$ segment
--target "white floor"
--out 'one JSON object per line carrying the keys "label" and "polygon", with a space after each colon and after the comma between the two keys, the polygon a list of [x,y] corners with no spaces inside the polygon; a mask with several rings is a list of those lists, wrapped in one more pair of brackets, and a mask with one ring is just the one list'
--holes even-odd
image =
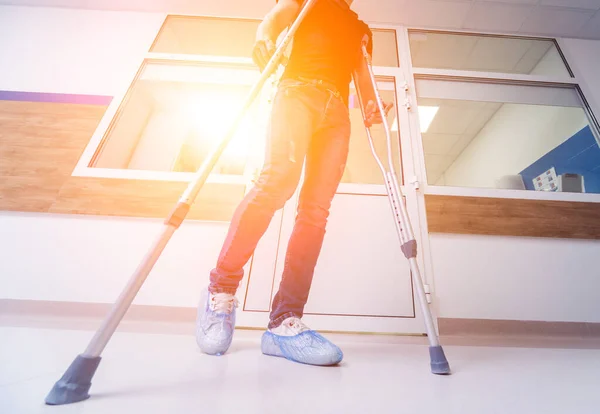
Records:
{"label": "white floor", "polygon": [[112,414],[129,413],[261,413],[405,413],[484,414],[491,413],[596,414],[600,412],[600,350],[474,346],[445,346],[454,374],[450,377],[439,377],[429,373],[427,347],[423,338],[328,335],[343,348],[346,357],[340,367],[322,368],[299,365],[280,359],[263,356],[259,350],[260,332],[238,331],[230,353],[222,357],[205,356],[198,351],[192,335],[123,332],[115,335],[105,352],[103,360],[93,382],[91,399],[74,405],[55,407],[45,406],[43,402],[47,393],[75,356],[84,349],[93,332],[86,330],[67,330],[1,326],[0,331],[0,414],[58,413]]}

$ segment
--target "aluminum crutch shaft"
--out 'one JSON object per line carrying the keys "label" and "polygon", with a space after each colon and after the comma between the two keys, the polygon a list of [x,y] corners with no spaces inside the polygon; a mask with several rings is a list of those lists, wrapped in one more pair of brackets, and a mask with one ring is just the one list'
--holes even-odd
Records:
{"label": "aluminum crutch shaft", "polygon": [[393,161],[392,146],[392,138],[383,103],[378,90],[377,83],[366,46],[362,44],[361,50],[367,73],[362,72],[362,77],[368,74],[372,94],[375,99],[378,110],[382,117],[382,121],[385,133],[388,158],[388,164],[387,169],[377,153],[370,127],[367,123],[367,115],[365,111],[365,103],[360,90],[361,83],[358,75],[354,73],[354,81],[361,110],[365,124],[365,128],[371,151],[384,178],[387,193],[402,251],[409,262],[412,276],[415,280],[415,287],[422,314],[424,318],[429,343],[431,371],[435,374],[450,374],[450,368],[442,347],[441,347],[425,292],[424,285],[417,260],[417,246],[410,220],[401,190],[397,180]]}

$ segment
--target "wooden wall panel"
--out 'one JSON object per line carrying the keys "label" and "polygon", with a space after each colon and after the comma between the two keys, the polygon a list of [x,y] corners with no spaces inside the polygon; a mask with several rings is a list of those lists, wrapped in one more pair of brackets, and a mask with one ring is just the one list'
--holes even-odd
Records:
{"label": "wooden wall panel", "polygon": [[60,189],[62,180],[58,177],[50,177],[46,178],[34,177],[22,177],[0,176],[0,210],[15,211],[38,212],[47,212],[54,201]]}
{"label": "wooden wall panel", "polygon": [[442,233],[492,235],[559,238],[600,239],[600,203],[594,203],[513,199],[426,195],[425,199],[429,232]]}
{"label": "wooden wall panel", "polygon": [[[0,210],[112,216],[147,217],[163,218],[167,216],[186,187],[187,183],[138,180],[113,179],[71,176],[73,170],[106,110],[106,106],[31,102],[0,101]],[[192,219],[207,219],[226,222],[230,219],[237,204],[244,194],[244,186],[231,184],[223,185],[207,184],[202,190],[188,217]]]}
{"label": "wooden wall panel", "polygon": [[99,122],[106,108],[102,106],[10,101],[0,101],[0,210],[46,212],[55,201],[61,188],[69,178],[76,163]]}
{"label": "wooden wall panel", "polygon": [[[105,111],[106,106],[53,103],[0,101],[0,210],[139,217],[166,217],[185,188],[186,183],[78,177],[70,175]],[[600,239],[600,204],[550,201],[462,197],[427,195],[425,199],[430,233],[444,233],[568,238]],[[188,218],[228,221],[244,191],[243,186],[206,184]]]}

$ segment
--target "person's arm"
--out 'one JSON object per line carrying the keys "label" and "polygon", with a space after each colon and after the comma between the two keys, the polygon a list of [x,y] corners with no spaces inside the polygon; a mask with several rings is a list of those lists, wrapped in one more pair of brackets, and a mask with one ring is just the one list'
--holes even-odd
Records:
{"label": "person's arm", "polygon": [[[365,123],[367,127],[371,127],[374,124],[381,124],[383,120],[381,113],[376,102],[375,92],[373,88],[368,67],[371,63],[373,49],[372,34],[370,30],[368,30],[368,34],[365,36],[361,45],[360,58],[359,63],[355,71],[355,79],[361,92],[361,99],[364,104],[365,116]],[[386,117],[394,104],[383,101],[384,111]],[[369,56],[369,62],[366,61],[363,55],[362,46],[366,45],[367,52]]]}
{"label": "person's arm", "polygon": [[253,60],[259,67],[262,73],[276,49],[275,42],[284,29],[293,23],[300,11],[303,0],[278,0],[277,3],[265,17],[258,28],[256,36],[256,41],[253,52]]}

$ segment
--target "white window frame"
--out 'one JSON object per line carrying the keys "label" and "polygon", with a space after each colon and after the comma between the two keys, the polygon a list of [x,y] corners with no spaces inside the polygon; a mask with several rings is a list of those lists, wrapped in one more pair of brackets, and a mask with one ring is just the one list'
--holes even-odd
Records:
{"label": "white window frame", "polygon": [[[195,174],[191,172],[153,171],[143,170],[100,168],[90,166],[112,123],[127,95],[131,90],[142,71],[146,66],[155,62],[171,63],[175,65],[182,62],[191,63],[201,63],[212,64],[216,63],[231,64],[237,64],[245,70],[253,64],[251,59],[243,58],[220,57],[205,55],[191,55],[168,54],[148,52],[140,62],[134,75],[130,77],[128,85],[123,91],[113,98],[100,122],[73,171],[72,176],[106,178],[115,178],[137,180],[147,180],[181,182],[191,182]],[[246,173],[239,176],[220,174],[211,174],[206,181],[210,183],[241,184],[248,184],[251,179]],[[247,165],[246,171],[251,167]]]}
{"label": "white window frame", "polygon": [[[155,35],[151,46],[136,66],[135,72],[130,75],[121,92],[114,96],[76,165],[71,176],[86,177],[177,182],[191,182],[194,178],[194,172],[153,171],[145,170],[101,168],[90,166],[119,110],[145,66],[149,62],[168,62],[174,65],[178,62],[215,64],[232,64],[247,68],[255,66],[250,58],[207,55],[200,55],[165,53],[159,53],[151,51],[169,17],[190,17],[216,19],[238,19],[232,16],[203,16],[188,14],[177,14],[171,13],[165,14],[163,22]],[[247,163],[244,174],[238,176],[213,173],[207,178],[206,183],[239,184],[246,185],[247,191],[253,178],[250,170],[255,166]],[[240,19],[241,20],[259,20],[257,19]]]}
{"label": "white window frame", "polygon": [[[449,31],[423,27],[395,25],[370,24],[371,29],[395,30],[399,63],[399,67],[383,67],[377,66],[373,68],[376,76],[391,77],[396,78],[399,126],[400,132],[409,134],[411,147],[406,151],[401,151],[401,167],[406,181],[418,183],[421,192],[425,194],[501,198],[552,200],[592,202],[600,202],[600,194],[554,193],[532,191],[440,186],[427,184],[423,145],[419,125],[415,80],[419,78],[465,80],[499,83],[518,82],[525,84],[550,86],[571,85],[576,88],[582,99],[584,110],[597,137],[599,132],[598,122],[586,98],[585,84],[578,78],[571,62],[568,61],[560,46],[560,39],[549,37],[509,35],[485,31],[455,30]],[[571,76],[557,77],[490,72],[451,70],[413,67],[410,49],[409,35],[410,31],[455,34],[483,35],[552,41],[562,57]],[[138,64],[136,72],[131,75],[126,87],[112,100],[72,173],[73,176],[149,180],[183,182],[190,182],[193,178],[194,173],[145,171],[137,170],[97,168],[89,166],[112,122],[145,62],[150,61],[238,64],[242,66],[253,66],[252,59],[220,56],[159,53],[148,51]],[[347,183],[340,186],[340,192],[359,194],[385,194],[384,186],[376,185]],[[206,182],[215,183],[230,183],[251,184],[247,173],[242,176],[227,176],[220,174],[211,174]],[[407,97],[413,108],[405,112],[402,106],[405,101]],[[228,16],[206,16],[188,15],[192,17],[201,17],[232,19]],[[164,22],[171,16],[187,16],[184,14],[166,14]],[[155,41],[160,33],[162,26],[155,35]],[[399,82],[405,83],[405,91]]]}
{"label": "white window frame", "polygon": [[[132,88],[146,64],[150,62],[161,62],[177,64],[177,62],[214,64],[231,64],[238,65],[242,68],[255,68],[254,62],[249,58],[206,55],[177,54],[171,53],[159,53],[148,51],[140,60],[134,73],[130,75],[128,81],[119,94],[115,95],[112,100],[72,172],[72,176],[85,177],[176,182],[192,182],[195,173],[187,172],[153,171],[146,170],[99,168],[90,166],[126,97]],[[249,161],[243,175],[237,176],[212,173],[207,179],[207,183],[240,184],[246,185],[248,189],[254,177],[252,172],[257,166]],[[375,185],[353,184],[347,183],[344,192],[359,194],[385,194],[385,189],[383,185]],[[399,67],[385,67],[375,66],[373,70],[377,76],[396,77],[403,75]],[[167,14],[153,41],[155,43],[164,25],[171,16],[185,16],[201,18],[210,18],[235,19],[235,17],[223,16],[205,16],[178,14]],[[369,25],[373,29],[396,30],[397,55],[401,64],[399,46],[398,32],[402,27],[383,25]]]}
{"label": "white window frame", "polygon": [[[600,202],[600,194],[586,193],[568,193],[502,189],[441,186],[432,185],[427,182],[427,176],[423,143],[418,118],[416,87],[416,78],[428,79],[464,81],[476,81],[496,83],[520,83],[526,85],[556,87],[573,86],[578,93],[582,102],[582,108],[585,112],[591,128],[596,137],[600,136],[599,125],[594,113],[585,96],[584,85],[577,76],[572,65],[566,58],[560,46],[559,39],[550,37],[533,37],[503,34],[490,32],[459,30],[446,31],[419,27],[404,27],[402,31],[402,39],[398,41],[401,62],[407,62],[403,67],[406,72],[406,78],[410,84],[408,94],[415,110],[409,110],[409,125],[416,171],[421,192],[426,195],[441,195],[475,197],[560,201],[583,202]],[[484,35],[552,41],[563,59],[568,71],[572,76],[557,77],[489,72],[436,69],[413,67],[410,49],[409,35],[411,31],[450,34]]]}

